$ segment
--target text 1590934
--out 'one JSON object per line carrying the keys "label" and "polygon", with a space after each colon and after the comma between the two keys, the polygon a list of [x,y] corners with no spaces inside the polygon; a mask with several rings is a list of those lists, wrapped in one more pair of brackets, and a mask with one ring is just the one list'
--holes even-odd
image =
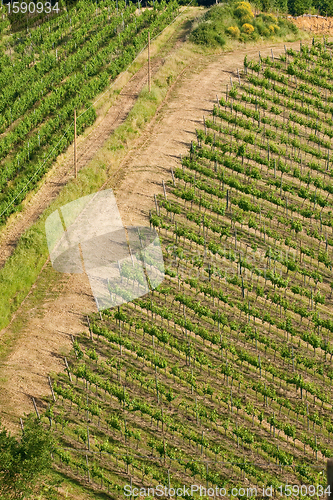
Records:
{"label": "text 1590934", "polygon": [[51,2],[37,2],[36,4],[32,2],[28,3],[24,2],[14,2],[6,4],[8,10],[8,14],[23,13],[28,13],[32,14],[36,12],[41,13],[43,12],[47,14],[54,13],[59,13],[60,11],[57,1],[53,7]]}

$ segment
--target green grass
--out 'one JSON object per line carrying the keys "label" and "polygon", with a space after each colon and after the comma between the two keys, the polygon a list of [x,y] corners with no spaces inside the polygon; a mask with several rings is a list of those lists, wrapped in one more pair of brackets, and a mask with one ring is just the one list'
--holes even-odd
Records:
{"label": "green grass", "polygon": [[75,498],[77,500],[104,500],[114,498],[106,493],[98,492],[96,488],[88,484],[82,485],[78,479],[74,477],[70,477],[61,471],[59,470],[52,470],[46,477],[44,488],[44,492],[42,492],[33,500],[62,500]]}

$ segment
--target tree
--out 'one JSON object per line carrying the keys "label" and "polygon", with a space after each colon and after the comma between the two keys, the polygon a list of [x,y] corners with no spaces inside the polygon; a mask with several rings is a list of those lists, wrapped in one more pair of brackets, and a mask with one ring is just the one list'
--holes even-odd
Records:
{"label": "tree", "polygon": [[333,5],[331,1],[332,0],[313,0],[313,6],[317,9],[319,9],[321,15],[325,15],[332,16],[333,14]]}
{"label": "tree", "polygon": [[51,451],[53,450],[55,443],[50,431],[45,429],[42,423],[36,417],[28,416],[24,423],[24,429],[22,432],[21,439],[17,439],[10,434],[0,422],[0,496],[2,500],[13,500],[26,498],[39,491],[44,477],[51,467]]}
{"label": "tree", "polygon": [[281,12],[287,12],[288,6],[287,0],[262,0],[258,1],[258,0],[255,3],[257,7],[263,10],[268,12],[278,10]]}
{"label": "tree", "polygon": [[288,10],[288,0],[276,0],[275,4],[277,8],[280,12],[287,12]]}
{"label": "tree", "polygon": [[308,12],[311,8],[312,4],[312,0],[288,0],[288,8],[290,13],[295,16],[298,16]]}

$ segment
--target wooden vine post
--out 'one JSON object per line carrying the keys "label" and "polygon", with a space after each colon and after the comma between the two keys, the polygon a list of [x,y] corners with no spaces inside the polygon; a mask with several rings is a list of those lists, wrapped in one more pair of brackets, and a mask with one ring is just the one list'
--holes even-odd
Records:
{"label": "wooden vine post", "polygon": [[90,483],[90,476],[89,465],[88,456],[86,453],[86,465],[87,471],[88,483]]}
{"label": "wooden vine post", "polygon": [[40,420],[40,416],[38,410],[34,397],[32,397],[32,400],[36,414],[39,420]]}
{"label": "wooden vine post", "polygon": [[162,183],[164,194],[165,199],[167,200],[167,196],[166,191],[164,180],[162,180]]}
{"label": "wooden vine post", "polygon": [[56,400],[52,385],[52,383],[49,375],[48,378],[48,379],[52,395],[53,401],[55,402]]}
{"label": "wooden vine post", "polygon": [[148,80],[149,94],[151,91],[151,76],[150,59],[150,32],[148,32]]}
{"label": "wooden vine post", "polygon": [[76,108],[74,111],[74,170],[75,178],[77,178],[77,145],[76,140],[77,136],[76,117]]}
{"label": "wooden vine post", "polygon": [[64,357],[67,372],[71,383],[72,383],[72,379],[69,367],[66,356],[65,359]]}

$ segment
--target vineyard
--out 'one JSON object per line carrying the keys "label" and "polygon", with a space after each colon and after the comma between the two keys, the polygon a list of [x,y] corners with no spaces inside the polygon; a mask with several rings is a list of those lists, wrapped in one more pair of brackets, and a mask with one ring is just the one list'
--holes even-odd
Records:
{"label": "vineyard", "polygon": [[[44,414],[60,440],[54,456],[55,466],[87,487],[101,490],[118,499],[126,485],[149,488],[159,484],[175,488],[195,483],[207,488],[224,488],[230,496],[233,487],[249,488],[271,487],[278,497],[280,485],[313,485],[320,497],[324,494],[326,457],[332,457],[333,336],[332,301],[333,283],[331,279],[333,235],[332,195],[333,78],[332,45],[324,41],[300,46],[299,52],[286,48],[284,56],[244,60],[244,68],[219,95],[211,115],[205,117],[190,150],[167,181],[164,196],[155,197],[155,208],[150,214],[150,224],[158,230],[163,247],[166,277],[156,290],[121,307],[88,316],[89,334],[75,337],[71,356],[64,360],[65,372],[49,378],[52,396],[45,399],[48,410]],[[132,279],[126,267],[120,269],[126,288]],[[304,495],[310,498],[315,492],[309,488]]]}
{"label": "vineyard", "polygon": [[[20,209],[23,200],[52,165],[57,156],[73,142],[74,135],[73,116],[77,109],[77,134],[82,134],[85,129],[95,121],[97,115],[91,101],[114,80],[118,74],[125,70],[147,43],[149,31],[152,37],[158,33],[174,19],[178,8],[176,2],[155,2],[152,9],[137,9],[137,5],[107,0],[96,5],[91,2],[82,2],[69,12],[65,12],[33,29],[4,36],[0,50],[0,80],[1,84],[0,113],[0,222],[4,223],[10,214]],[[2,6],[0,13],[8,7]]]}

